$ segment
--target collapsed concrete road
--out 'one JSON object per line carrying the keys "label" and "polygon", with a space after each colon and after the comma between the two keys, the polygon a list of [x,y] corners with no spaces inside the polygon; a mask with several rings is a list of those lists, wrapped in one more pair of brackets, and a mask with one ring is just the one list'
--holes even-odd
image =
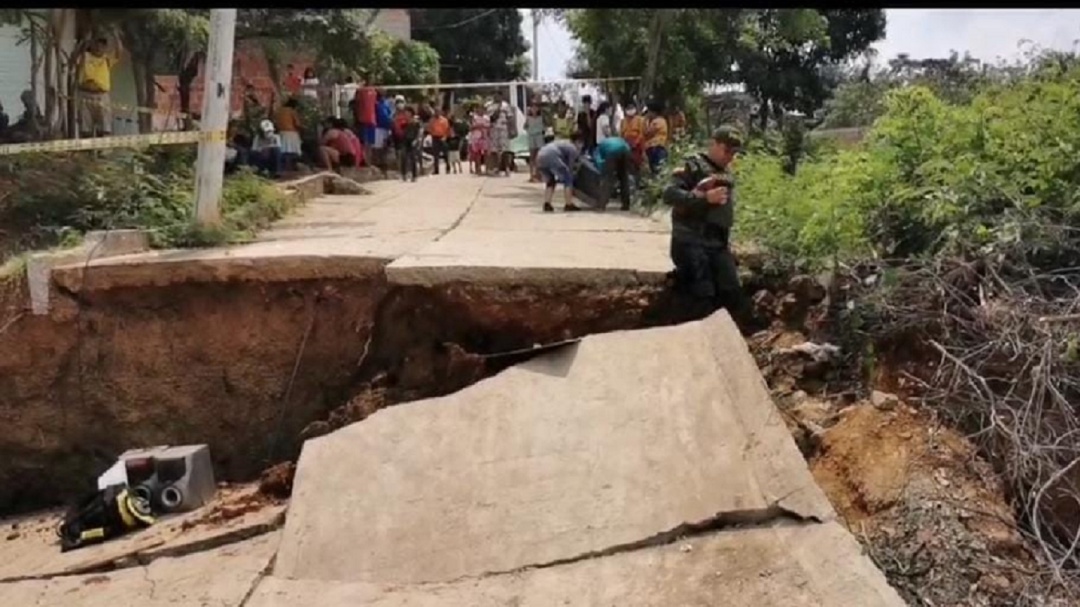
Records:
{"label": "collapsed concrete road", "polygon": [[292,605],[318,599],[323,605],[505,605],[597,604],[680,605],[723,599],[725,605],[903,605],[898,596],[841,525],[795,446],[734,323],[723,311],[706,320],[675,327],[599,335],[513,368],[452,395],[398,406],[305,445],[298,467],[294,493],[272,577],[256,588],[251,604],[260,607]]}
{"label": "collapsed concrete road", "polygon": [[[185,532],[145,546],[146,536],[134,535],[131,550],[114,544],[59,558],[41,537],[29,552],[13,539],[2,553],[14,555],[0,583],[0,604],[287,606],[316,602],[321,605],[676,605],[722,602],[726,605],[900,605],[897,596],[843,528],[810,476],[732,322],[723,313],[700,324],[598,335],[448,395],[393,407],[306,444],[280,543],[274,524],[258,526],[260,537],[226,531],[207,544]],[[665,322],[644,313],[662,296],[668,235],[656,223],[622,213],[542,214],[536,187],[514,181],[453,176],[413,184],[373,183],[374,195],[320,198],[249,245],[212,250],[134,254],[53,268],[49,314],[23,317],[1,336],[14,346],[0,353],[0,408],[14,423],[0,442],[0,505],[40,502],[98,469],[108,454],[136,445],[208,441],[225,479],[246,480],[281,453],[296,453],[307,425],[341,404],[364,371],[386,379],[409,400],[450,392],[485,374],[458,373],[451,345],[477,359],[533,343]]]}

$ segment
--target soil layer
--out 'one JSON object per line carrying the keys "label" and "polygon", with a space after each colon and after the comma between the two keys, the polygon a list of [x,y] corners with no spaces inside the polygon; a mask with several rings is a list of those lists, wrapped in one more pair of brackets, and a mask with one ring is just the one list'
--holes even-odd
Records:
{"label": "soil layer", "polygon": [[0,335],[0,416],[7,430],[0,438],[0,514],[59,504],[93,488],[94,479],[125,449],[160,444],[208,443],[219,479],[234,482],[255,479],[264,467],[297,456],[302,440],[362,417],[387,404],[453,392],[528,356],[497,354],[585,334],[663,324],[672,320],[663,286],[609,287],[582,285],[549,286],[453,284],[431,288],[388,287],[381,270],[366,279],[265,282],[188,283],[164,288],[120,288],[55,295],[50,316],[29,316],[23,288],[9,283],[0,306],[0,327],[13,320]]}

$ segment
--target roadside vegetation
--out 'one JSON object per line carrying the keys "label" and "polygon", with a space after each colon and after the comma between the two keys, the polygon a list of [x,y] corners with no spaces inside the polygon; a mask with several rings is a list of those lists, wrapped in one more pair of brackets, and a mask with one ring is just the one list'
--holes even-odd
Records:
{"label": "roadside vegetation", "polygon": [[4,226],[5,258],[25,251],[77,244],[87,231],[137,228],[149,231],[152,246],[161,248],[199,246],[249,241],[258,229],[265,227],[289,210],[289,199],[269,181],[247,171],[227,176],[223,190],[221,226],[212,231],[198,230],[194,224],[194,150],[164,149],[155,151],[114,151],[102,153],[48,154],[14,156],[0,166],[0,190],[4,191],[0,205],[0,225]]}
{"label": "roadside vegetation", "polygon": [[830,275],[831,325],[869,386],[886,366],[908,386],[906,395],[969,434],[1003,479],[1019,522],[1044,564],[1046,586],[1076,593],[1080,523],[1080,298],[1080,99],[1080,60],[1074,54],[1032,53],[1023,64],[991,71],[957,59],[939,64],[933,78],[903,82],[886,72],[881,82],[862,78],[838,90],[827,111],[861,110],[859,117],[833,121],[846,126],[870,126],[863,142],[842,150],[826,144],[804,146],[793,171],[780,136],[759,137],[737,166],[740,190],[736,239],[764,246],[777,265]]}

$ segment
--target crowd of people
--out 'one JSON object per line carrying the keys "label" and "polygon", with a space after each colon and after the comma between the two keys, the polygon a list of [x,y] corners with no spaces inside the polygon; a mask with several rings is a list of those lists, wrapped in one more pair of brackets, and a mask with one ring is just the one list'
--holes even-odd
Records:
{"label": "crowd of people", "polygon": [[[288,96],[276,107],[261,107],[251,86],[245,98],[245,117],[229,126],[229,170],[246,163],[271,176],[295,169],[300,162],[336,171],[351,167],[372,166],[383,170],[396,169],[401,179],[415,181],[421,174],[426,155],[433,160],[432,173],[462,173],[466,164],[471,175],[507,176],[514,172],[517,160],[510,144],[519,137],[517,112],[499,91],[484,100],[471,100],[448,108],[433,100],[408,100],[402,95],[394,95],[350,77],[340,89],[339,117],[327,116],[316,125],[306,125],[304,117],[328,112],[325,90],[311,68],[300,74],[290,65],[281,87]],[[543,147],[557,139],[580,143],[581,151],[591,158],[605,139],[620,138],[630,152],[624,163],[619,155],[611,166],[617,173],[625,168],[631,184],[636,183],[643,171],[657,172],[666,158],[670,138],[686,125],[680,111],[666,116],[661,106],[652,104],[639,109],[633,101],[624,105],[603,101],[594,106],[591,96],[585,95],[576,113],[563,98],[552,103],[530,102],[526,109],[523,125],[527,141],[530,181],[541,181],[539,154]]]}

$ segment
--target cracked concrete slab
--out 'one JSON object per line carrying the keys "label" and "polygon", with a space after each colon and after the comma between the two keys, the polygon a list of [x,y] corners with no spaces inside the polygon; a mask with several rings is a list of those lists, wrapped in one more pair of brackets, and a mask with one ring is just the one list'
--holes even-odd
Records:
{"label": "cracked concrete slab", "polygon": [[526,183],[524,175],[503,179],[456,175],[426,177],[415,183],[382,180],[365,184],[370,195],[325,195],[311,200],[247,244],[207,249],[156,251],[114,256],[85,263],[62,262],[51,272],[51,280],[69,292],[94,291],[128,287],[158,287],[195,282],[259,281],[266,282],[313,279],[367,278],[382,273],[385,265],[397,283],[430,284],[463,280],[497,282],[596,282],[614,284],[660,281],[669,269],[667,228],[663,224],[622,211],[543,214],[540,209],[542,185]]}
{"label": "cracked concrete slab", "polygon": [[[239,486],[221,490],[210,504],[192,512],[163,518],[150,528],[103,543],[61,554],[55,531],[62,515],[59,511],[3,521],[1,525],[9,534],[9,539],[0,540],[0,581],[68,575],[110,568],[117,561],[129,560],[133,557],[146,561],[162,557],[192,553],[270,532],[282,526],[286,507],[284,503],[266,504],[248,510],[235,506],[245,502],[257,489],[252,486]],[[238,514],[221,521],[209,516],[232,509]]]}
{"label": "cracked concrete slab", "polygon": [[278,539],[277,533],[178,558],[162,558],[145,565],[110,572],[16,582],[0,583],[0,605],[27,606],[78,605],[82,607],[115,607],[121,605],[136,605],[140,607],[188,606],[211,607],[240,607],[254,587],[262,578],[271,562]]}
{"label": "cracked concrete slab", "polygon": [[440,607],[451,605],[478,607],[527,607],[616,605],[626,607],[721,605],[728,607],[815,607],[850,605],[862,607],[901,607],[905,604],[869,560],[861,555],[856,540],[835,521],[822,524],[733,530],[688,538],[670,544],[552,567],[467,578],[447,583],[397,585],[359,582],[331,582],[267,577],[259,586],[246,607],[287,607],[316,603],[322,607],[350,607],[357,604],[373,607]]}
{"label": "cracked concrete slab", "polygon": [[[275,571],[279,577],[395,584],[440,582],[567,559],[648,538],[690,522],[704,521],[729,511],[766,511],[777,506],[800,517],[829,521],[835,513],[813,479],[775,407],[741,335],[727,314],[721,311],[706,320],[673,327],[589,336],[578,344],[530,361],[448,396],[396,406],[305,445],[298,466],[291,506]],[[822,550],[842,550],[843,546],[821,546]]]}
{"label": "cracked concrete slab", "polygon": [[[666,234],[641,231],[589,231],[566,229],[557,224],[542,226],[520,222],[514,231],[479,230],[460,227],[442,239],[397,259],[386,267],[387,279],[394,284],[431,285],[459,281],[477,284],[492,283],[575,283],[597,285],[662,281],[672,266],[667,254],[670,237]],[[548,216],[544,218],[562,219],[567,226],[573,219]]]}

